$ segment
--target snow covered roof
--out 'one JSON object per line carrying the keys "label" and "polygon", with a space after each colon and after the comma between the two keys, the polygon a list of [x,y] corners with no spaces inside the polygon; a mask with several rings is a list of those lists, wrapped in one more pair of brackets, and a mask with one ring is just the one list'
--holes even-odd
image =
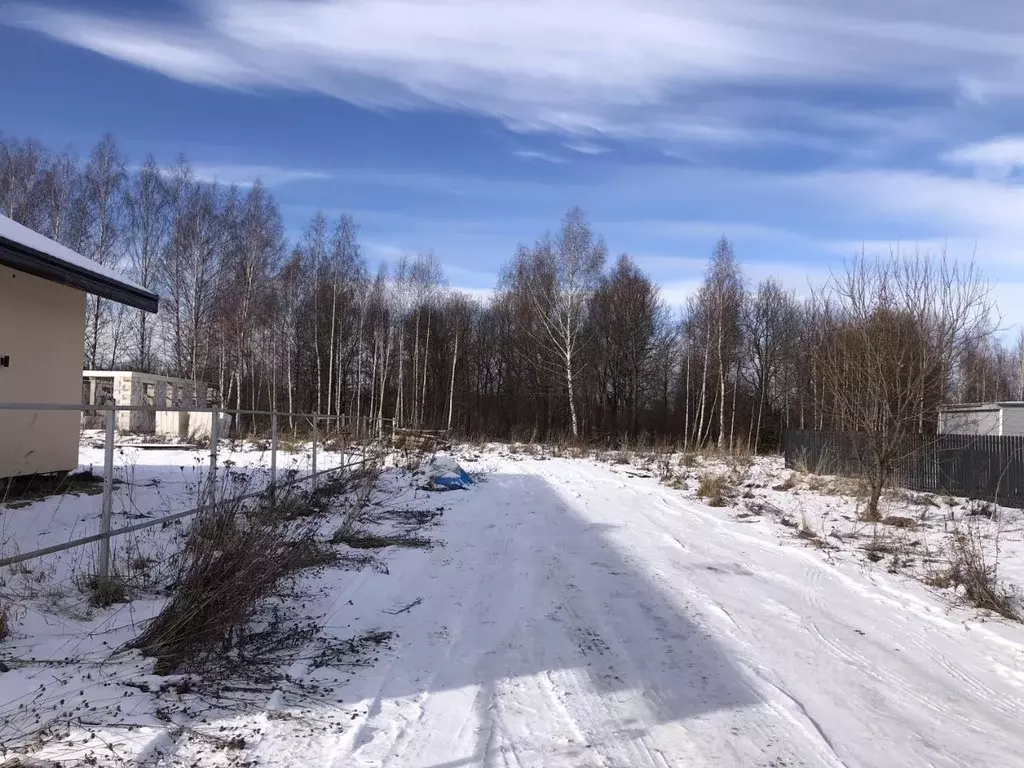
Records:
{"label": "snow covered roof", "polygon": [[1024,401],[993,401],[995,402],[952,404],[945,404],[940,406],[940,410],[945,412],[968,411],[974,411],[997,410],[1003,408],[1024,408]]}
{"label": "snow covered roof", "polygon": [[158,308],[158,296],[115,271],[99,264],[44,236],[0,214],[0,264],[56,283],[70,286],[89,293],[149,312],[156,312]]}

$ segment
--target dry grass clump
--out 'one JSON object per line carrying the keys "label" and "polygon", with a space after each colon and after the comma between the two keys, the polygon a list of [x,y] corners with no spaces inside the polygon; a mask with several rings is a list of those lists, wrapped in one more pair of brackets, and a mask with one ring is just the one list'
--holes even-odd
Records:
{"label": "dry grass clump", "polygon": [[708,506],[717,507],[726,506],[730,495],[735,489],[731,486],[729,478],[725,473],[706,471],[699,474],[697,493],[698,497],[702,498]]}
{"label": "dry grass clump", "polygon": [[129,596],[127,586],[124,580],[114,575],[103,577],[96,575],[85,580],[82,586],[83,590],[88,596],[90,605],[94,607],[103,608],[116,604],[129,602]]}

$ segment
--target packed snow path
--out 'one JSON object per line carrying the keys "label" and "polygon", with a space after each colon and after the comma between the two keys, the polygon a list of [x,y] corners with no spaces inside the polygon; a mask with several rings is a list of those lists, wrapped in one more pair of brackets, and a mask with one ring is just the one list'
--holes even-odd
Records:
{"label": "packed snow path", "polygon": [[[745,523],[728,510],[705,508],[650,480],[587,462],[509,458],[472,491],[444,497],[451,505],[438,532],[447,545],[429,552],[399,552],[386,579],[361,573],[338,598],[338,615],[361,613],[356,624],[396,630],[395,646],[338,693],[360,712],[345,732],[303,749],[303,765],[457,768],[461,766],[587,767],[698,766],[1024,766],[1024,663],[1016,629],[951,613],[922,587],[855,562],[834,564],[768,522]],[[253,756],[279,760],[288,748],[268,732]],[[418,598],[423,601],[396,617],[382,613]]]}

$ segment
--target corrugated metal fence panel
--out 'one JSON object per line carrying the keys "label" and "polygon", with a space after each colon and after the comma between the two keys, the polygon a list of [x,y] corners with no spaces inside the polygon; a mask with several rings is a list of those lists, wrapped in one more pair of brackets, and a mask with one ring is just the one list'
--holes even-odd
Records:
{"label": "corrugated metal fence panel", "polygon": [[[932,436],[915,434],[907,437],[894,464],[891,480],[892,485],[920,491],[981,499],[1024,508],[1024,436],[964,435],[956,434]],[[863,476],[866,469],[867,443],[863,435],[855,433],[835,433],[807,430],[788,430],[784,436],[785,463],[788,468],[805,468],[815,473]]]}

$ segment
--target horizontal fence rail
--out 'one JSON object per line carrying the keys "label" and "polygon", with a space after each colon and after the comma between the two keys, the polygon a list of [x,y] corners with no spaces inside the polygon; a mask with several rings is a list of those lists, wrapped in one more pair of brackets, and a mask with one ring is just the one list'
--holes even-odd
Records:
{"label": "horizontal fence rail", "polygon": [[[323,452],[325,437],[330,438],[330,432],[321,435],[320,425],[334,426],[338,435],[354,427],[357,432],[391,440],[394,430],[394,420],[369,417],[356,418],[342,414],[299,413],[210,407],[182,407],[143,405],[25,403],[0,403],[0,411],[104,413],[103,447],[104,452],[103,491],[101,501],[100,529],[98,533],[31,551],[0,558],[0,568],[90,544],[99,544],[98,572],[101,579],[110,575],[110,539],[160,525],[165,525],[215,508],[217,504],[220,443],[222,439],[231,439],[233,430],[236,438],[242,434],[241,416],[260,416],[268,419],[270,465],[268,485],[260,491],[220,498],[222,502],[242,502],[266,496],[308,481],[315,492],[319,477],[365,465],[366,457],[353,461],[344,460],[351,445],[346,438],[341,442],[342,462],[339,466],[317,471],[318,451]],[[111,530],[114,482],[114,449],[132,447],[145,448],[147,444],[117,443],[116,417],[119,412],[211,413],[209,438],[206,502],[189,509]],[[287,422],[308,424],[310,471],[290,478],[282,483],[278,483],[278,456],[282,431]],[[227,434],[220,434],[222,414],[233,417]],[[184,441],[180,448],[189,449],[189,443]],[[0,491],[5,482],[0,478]],[[136,436],[129,429],[127,435]]]}
{"label": "horizontal fence rail", "polygon": [[[936,435],[910,434],[899,441],[887,480],[893,485],[917,491],[944,494],[994,502],[1006,506],[1024,508],[1024,436],[963,435],[959,434]],[[867,475],[873,466],[871,440],[863,433],[841,433],[805,430],[787,430],[784,443],[786,468],[803,468],[816,473],[858,477]]]}

